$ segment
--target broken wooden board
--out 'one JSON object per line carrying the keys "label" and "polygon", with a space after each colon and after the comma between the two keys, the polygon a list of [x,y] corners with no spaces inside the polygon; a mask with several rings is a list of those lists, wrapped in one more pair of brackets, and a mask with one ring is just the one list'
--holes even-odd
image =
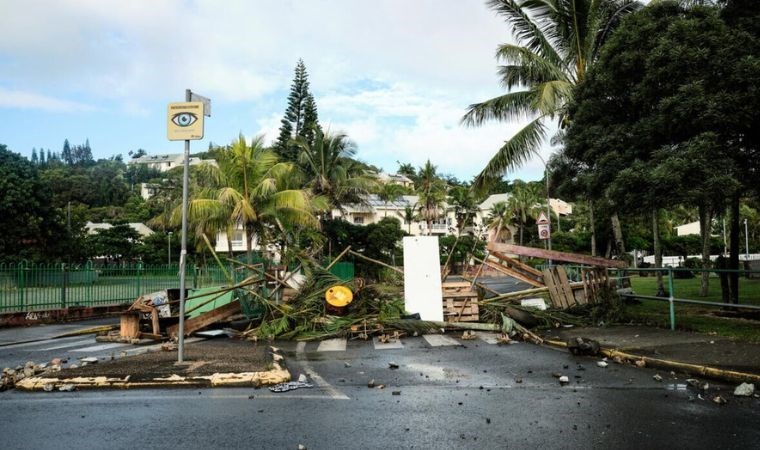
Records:
{"label": "broken wooden board", "polygon": [[610,279],[608,269],[582,269],[582,280],[585,297],[587,302],[591,303],[595,301],[602,288],[610,286]]}
{"label": "broken wooden board", "polygon": [[540,271],[506,255],[499,252],[490,252],[489,257],[501,267],[507,268],[511,273],[515,273],[519,275],[517,278],[530,284],[536,287],[541,287],[545,285]]}
{"label": "broken wooden board", "polygon": [[120,338],[129,339],[137,339],[140,334],[140,329],[139,325],[140,317],[139,313],[127,312],[120,315],[120,332],[119,334]]}
{"label": "broken wooden board", "polygon": [[552,304],[555,308],[564,309],[577,305],[573,291],[566,274],[564,267],[558,266],[554,267],[545,269],[543,272],[544,280],[549,290],[550,297]]}
{"label": "broken wooden board", "polygon": [[493,269],[501,273],[519,280],[529,284],[535,287],[544,287],[544,284],[532,278],[527,277],[515,271],[496,262],[487,260],[485,261],[478,258],[473,258],[477,261],[480,262],[488,267]]}
{"label": "broken wooden board", "polygon": [[442,296],[444,320],[447,322],[479,322],[478,293],[472,290],[470,282],[447,282],[442,284]]}
{"label": "broken wooden board", "polygon": [[547,260],[569,262],[585,265],[603,267],[626,268],[628,264],[624,261],[608,259],[604,258],[572,253],[520,246],[511,244],[497,243],[491,242],[487,247],[490,252],[497,252],[505,254],[514,254],[524,256],[547,259]]}
{"label": "broken wooden board", "polygon": [[[234,301],[211,311],[202,314],[191,319],[185,320],[184,327],[184,333],[187,335],[204,328],[210,325],[223,320],[231,316],[240,312],[240,304],[239,300],[234,300]],[[179,329],[179,324],[170,326],[167,330],[168,335],[171,337],[177,336]]]}

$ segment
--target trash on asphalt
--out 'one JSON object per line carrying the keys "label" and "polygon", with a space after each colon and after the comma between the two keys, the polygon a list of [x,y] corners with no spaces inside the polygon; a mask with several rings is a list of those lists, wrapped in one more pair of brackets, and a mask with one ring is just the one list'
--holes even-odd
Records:
{"label": "trash on asphalt", "polygon": [[64,384],[58,387],[59,392],[60,391],[65,392],[71,392],[76,390],[76,386],[73,384]]}
{"label": "trash on asphalt", "polygon": [[748,397],[753,395],[755,390],[754,384],[745,382],[736,387],[733,393],[734,396],[743,396]]}
{"label": "trash on asphalt", "polygon": [[570,384],[569,383],[569,378],[566,376],[560,376],[558,379],[559,383],[562,385]]}
{"label": "trash on asphalt", "polygon": [[577,338],[572,338],[567,341],[567,347],[570,352],[574,355],[583,355],[594,356],[598,354],[600,350],[600,346],[598,342],[594,340],[580,337],[575,337]]}
{"label": "trash on asphalt", "polygon": [[269,387],[270,391],[279,393],[280,392],[285,392],[301,388],[312,388],[313,384],[307,382],[297,381],[288,382],[282,383]]}
{"label": "trash on asphalt", "polygon": [[597,364],[598,367],[603,368],[604,368],[608,367],[608,363],[604,361],[598,361]]}
{"label": "trash on asphalt", "polygon": [[713,397],[713,402],[720,405],[724,405],[728,403],[726,399],[720,395],[715,395],[717,396]]}
{"label": "trash on asphalt", "polygon": [[654,380],[659,382],[663,381],[663,377],[661,375],[657,374],[656,373],[653,377]]}
{"label": "trash on asphalt", "polygon": [[400,365],[395,362],[389,362],[388,364],[390,369],[398,369]]}

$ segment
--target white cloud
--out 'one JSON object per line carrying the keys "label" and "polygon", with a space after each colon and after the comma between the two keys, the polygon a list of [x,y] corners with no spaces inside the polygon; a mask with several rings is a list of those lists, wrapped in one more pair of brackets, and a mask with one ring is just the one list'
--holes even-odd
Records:
{"label": "white cloud", "polygon": [[32,109],[53,112],[72,112],[91,111],[96,109],[94,107],[86,104],[64,100],[32,92],[13,90],[9,90],[0,88],[0,108]]}

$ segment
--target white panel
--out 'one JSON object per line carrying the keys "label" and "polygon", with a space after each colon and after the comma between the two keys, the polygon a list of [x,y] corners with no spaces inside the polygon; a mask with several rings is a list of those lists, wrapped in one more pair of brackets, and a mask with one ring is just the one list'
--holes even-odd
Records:
{"label": "white panel", "polygon": [[373,343],[375,350],[401,349],[405,348],[404,347],[401,341],[397,340],[385,343],[379,342],[377,337],[373,337]]}
{"label": "white panel", "polygon": [[329,339],[321,341],[318,346],[317,351],[321,352],[330,351],[345,351],[346,349],[347,340],[344,338],[336,338],[334,339]]}
{"label": "white panel", "polygon": [[408,313],[419,313],[422,320],[443,321],[442,293],[440,267],[438,237],[434,236],[412,236],[403,238],[404,258],[404,276],[405,308]]}
{"label": "white panel", "polygon": [[434,335],[423,335],[424,340],[430,345],[434,347],[441,346],[457,346],[462,345],[455,339],[448,336],[440,335]]}

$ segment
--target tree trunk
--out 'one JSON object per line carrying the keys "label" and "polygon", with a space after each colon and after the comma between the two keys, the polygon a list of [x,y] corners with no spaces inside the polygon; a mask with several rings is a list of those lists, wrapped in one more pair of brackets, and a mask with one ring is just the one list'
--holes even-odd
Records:
{"label": "tree trunk", "polygon": [[733,304],[738,304],[739,290],[739,262],[740,240],[740,218],[739,205],[740,197],[736,193],[731,200],[730,235],[730,251],[728,264],[728,268],[734,271],[729,274],[729,281],[730,299]]}
{"label": "tree trunk", "polygon": [[[653,208],[652,213],[652,221],[653,241],[655,261],[655,267],[660,268],[662,267],[662,249],[659,230],[659,208]],[[662,271],[657,271],[656,274],[658,291],[657,295],[660,296],[665,293]]]}
{"label": "tree trunk", "polygon": [[247,262],[249,265],[253,263],[252,252],[252,245],[253,233],[251,227],[247,226],[245,227],[246,239],[246,254]]}
{"label": "tree trunk", "polygon": [[611,222],[613,233],[615,246],[614,248],[618,255],[622,257],[625,253],[625,248],[621,226],[618,214],[615,212],[611,217]]}
{"label": "tree trunk", "polygon": [[589,216],[591,232],[591,256],[597,256],[597,248],[595,223],[593,201],[588,201],[589,212]]}
{"label": "tree trunk", "polygon": [[702,256],[701,254],[703,271],[701,274],[700,297],[707,297],[709,290],[709,271],[706,270],[710,268],[710,250],[711,226],[712,215],[710,209],[707,205],[699,205],[699,211],[700,229],[702,241]]}

